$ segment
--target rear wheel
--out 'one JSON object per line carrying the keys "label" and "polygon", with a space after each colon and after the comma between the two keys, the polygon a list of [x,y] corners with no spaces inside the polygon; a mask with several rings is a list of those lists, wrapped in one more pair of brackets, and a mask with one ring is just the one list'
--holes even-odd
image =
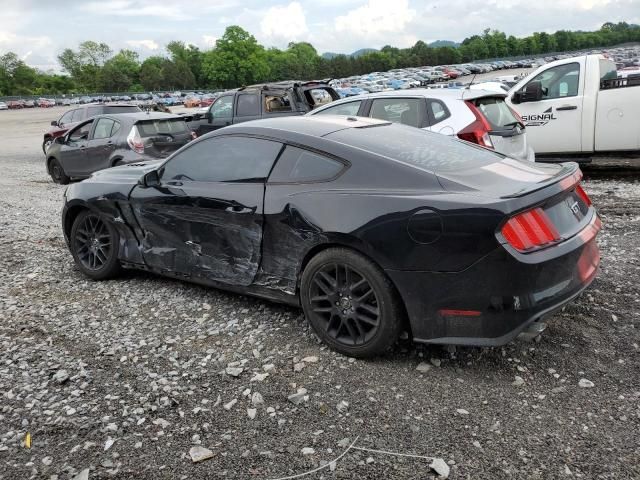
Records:
{"label": "rear wheel", "polygon": [[382,270],[365,257],[350,250],[339,248],[332,248],[323,251],[311,259],[303,273],[300,292],[302,307],[311,326],[318,336],[333,349],[345,355],[364,358],[382,354],[398,339],[403,311],[395,289]]}
{"label": "rear wheel", "polygon": [[86,210],[78,215],[74,221],[70,236],[70,249],[75,262],[83,273],[94,280],[101,280],[115,277],[120,271],[120,264],[117,257],[119,241],[119,236],[114,227],[104,220],[96,213]]}
{"label": "rear wheel", "polygon": [[70,178],[66,174],[64,170],[58,160],[54,158],[50,160],[49,165],[49,172],[52,179],[55,183],[65,185],[70,182]]}

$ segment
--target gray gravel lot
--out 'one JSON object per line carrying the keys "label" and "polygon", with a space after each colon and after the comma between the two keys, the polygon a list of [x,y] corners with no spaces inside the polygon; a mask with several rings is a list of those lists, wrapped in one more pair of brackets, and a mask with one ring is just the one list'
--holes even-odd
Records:
{"label": "gray gravel lot", "polygon": [[[450,479],[640,478],[640,186],[637,175],[614,179],[598,174],[584,183],[603,218],[604,228],[599,238],[602,256],[601,272],[591,288],[552,319],[540,343],[515,342],[497,349],[459,349],[455,353],[403,343],[385,358],[358,362],[333,353],[317,342],[297,309],[135,272],[113,281],[91,282],[78,273],[64,243],[59,218],[63,188],[52,183],[46,174],[40,145],[45,127],[61,110],[0,112],[0,128],[4,138],[0,158],[0,479],[68,479],[90,467],[89,479],[139,479],[278,478],[310,470],[337,457],[355,438],[359,447],[441,458],[451,466]],[[335,465],[306,478],[434,479],[427,460],[387,455],[352,449]],[[195,446],[207,447],[214,456],[194,464],[188,453]],[[32,448],[24,448],[25,433],[31,433]],[[431,367],[416,370],[422,361]]]}

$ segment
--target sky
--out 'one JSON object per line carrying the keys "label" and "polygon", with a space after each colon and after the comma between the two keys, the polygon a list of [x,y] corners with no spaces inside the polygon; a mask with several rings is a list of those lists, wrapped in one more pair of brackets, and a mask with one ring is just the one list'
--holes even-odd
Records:
{"label": "sky", "polygon": [[525,36],[537,31],[551,33],[561,29],[576,30],[596,30],[606,21],[640,23],[640,0],[346,0],[98,0],[0,0],[0,54],[13,50],[28,64],[43,70],[61,70],[56,58],[64,48],[76,48],[81,41],[90,40],[107,43],[115,51],[125,47],[138,52],[141,58],[166,54],[164,47],[170,40],[181,40],[204,49],[212,48],[227,26],[239,25],[254,35],[262,45],[283,48],[291,41],[309,41],[320,52],[350,53],[361,48],[380,48],[387,44],[402,48],[411,46],[417,41],[451,40],[458,41],[489,28],[503,31],[509,35]]}

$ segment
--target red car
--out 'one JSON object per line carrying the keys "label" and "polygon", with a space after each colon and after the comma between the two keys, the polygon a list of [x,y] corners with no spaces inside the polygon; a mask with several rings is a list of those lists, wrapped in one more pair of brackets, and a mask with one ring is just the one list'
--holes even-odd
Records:
{"label": "red car", "polygon": [[24,108],[24,104],[25,102],[21,100],[16,100],[12,101],[9,101],[7,104],[8,108],[11,109],[20,109]]}

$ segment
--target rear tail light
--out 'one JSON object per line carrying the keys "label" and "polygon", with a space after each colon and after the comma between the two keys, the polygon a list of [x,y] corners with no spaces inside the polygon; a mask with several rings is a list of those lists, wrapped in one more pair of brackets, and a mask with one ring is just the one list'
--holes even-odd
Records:
{"label": "rear tail light", "polygon": [[129,146],[135,153],[142,154],[144,153],[144,144],[136,126],[133,126],[127,137],[127,142]]}
{"label": "rear tail light", "polygon": [[506,224],[502,227],[502,234],[509,244],[518,251],[524,252],[538,249],[556,242],[560,240],[560,235],[550,219],[544,211],[540,208],[536,208],[517,215],[508,220]]}
{"label": "rear tail light", "polygon": [[471,101],[464,101],[476,118],[476,120],[459,132],[457,135],[460,139],[468,141],[479,145],[485,147],[494,149],[494,147],[489,135],[491,128],[485,117]]}
{"label": "rear tail light", "polygon": [[582,187],[578,185],[575,190],[577,195],[581,198],[588,208],[592,203],[589,197]]}

